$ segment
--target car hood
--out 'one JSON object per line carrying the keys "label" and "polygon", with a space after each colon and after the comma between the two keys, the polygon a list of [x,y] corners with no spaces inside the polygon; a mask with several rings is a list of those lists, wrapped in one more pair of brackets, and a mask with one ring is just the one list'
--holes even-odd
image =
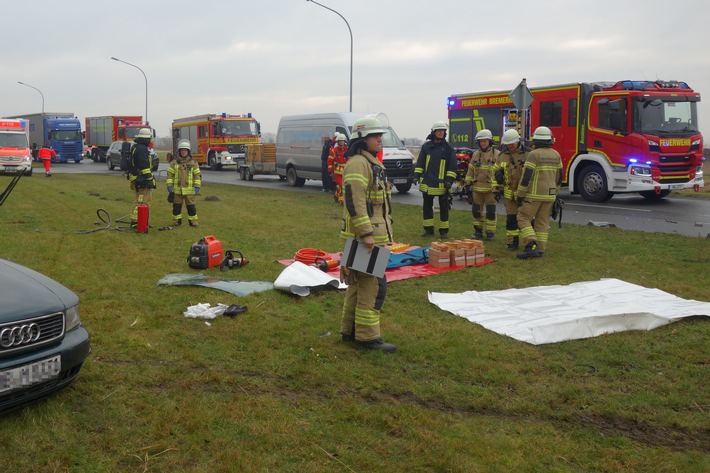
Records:
{"label": "car hood", "polygon": [[74,292],[50,278],[30,269],[0,258],[0,323],[10,321],[62,311],[79,303],[79,298]]}

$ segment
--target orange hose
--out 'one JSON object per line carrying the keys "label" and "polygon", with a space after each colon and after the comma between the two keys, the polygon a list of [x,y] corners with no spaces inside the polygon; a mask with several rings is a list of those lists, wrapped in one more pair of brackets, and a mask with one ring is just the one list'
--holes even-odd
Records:
{"label": "orange hose", "polygon": [[309,264],[317,263],[319,261],[329,261],[333,259],[330,253],[318,249],[310,248],[302,248],[295,253],[294,260],[308,265]]}

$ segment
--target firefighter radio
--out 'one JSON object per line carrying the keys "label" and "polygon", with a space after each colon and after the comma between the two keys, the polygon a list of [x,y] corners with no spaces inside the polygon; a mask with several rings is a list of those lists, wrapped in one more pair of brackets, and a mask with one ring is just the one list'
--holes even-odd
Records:
{"label": "firefighter radio", "polygon": [[189,267],[196,269],[206,269],[221,265],[223,258],[222,243],[213,236],[205,236],[191,246],[190,253],[187,259]]}

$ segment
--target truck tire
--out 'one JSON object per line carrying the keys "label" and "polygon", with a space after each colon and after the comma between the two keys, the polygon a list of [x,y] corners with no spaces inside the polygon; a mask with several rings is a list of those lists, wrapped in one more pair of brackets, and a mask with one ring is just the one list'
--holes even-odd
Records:
{"label": "truck tire", "polygon": [[254,176],[249,167],[245,167],[247,168],[244,168],[245,177],[247,181],[253,181],[254,177]]}
{"label": "truck tire", "polygon": [[608,184],[605,172],[599,164],[590,164],[583,168],[578,179],[578,190],[583,199],[590,202],[604,202],[610,200],[614,194],[608,191]]}
{"label": "truck tire", "polygon": [[399,184],[395,185],[399,193],[404,193],[402,194],[408,193],[412,186],[412,182],[405,184]]}
{"label": "truck tire", "polygon": [[244,169],[243,167],[239,169],[239,175],[241,180],[244,181],[246,180],[245,167]]}
{"label": "truck tire", "polygon": [[654,191],[642,191],[638,193],[646,199],[652,201],[659,201],[669,195],[671,191],[668,189],[660,191],[662,192],[658,193]]}
{"label": "truck tire", "polygon": [[214,152],[210,152],[208,156],[208,164],[211,170],[220,170],[222,167],[222,165],[218,163],[216,156]]}
{"label": "truck tire", "polygon": [[295,168],[292,166],[287,169],[287,180],[289,185],[293,187],[303,187],[305,183],[305,178],[298,177]]}
{"label": "truck tire", "polygon": [[95,161],[95,163],[100,161],[99,152],[98,154],[98,149],[95,148],[91,150],[91,158],[94,163]]}

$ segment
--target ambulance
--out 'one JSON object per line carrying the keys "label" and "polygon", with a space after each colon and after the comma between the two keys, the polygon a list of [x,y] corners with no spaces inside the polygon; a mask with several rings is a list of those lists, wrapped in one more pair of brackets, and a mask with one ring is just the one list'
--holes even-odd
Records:
{"label": "ambulance", "polygon": [[29,147],[29,122],[24,119],[0,119],[0,175],[11,175],[15,176],[22,173],[26,176],[32,176],[32,158],[31,151]]}

